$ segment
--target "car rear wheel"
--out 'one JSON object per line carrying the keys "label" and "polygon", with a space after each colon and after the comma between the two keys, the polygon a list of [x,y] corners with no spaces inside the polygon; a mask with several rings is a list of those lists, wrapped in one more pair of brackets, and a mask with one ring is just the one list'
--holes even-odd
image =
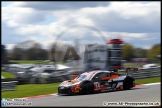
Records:
{"label": "car rear wheel", "polygon": [[129,90],[133,87],[133,83],[132,80],[131,80],[128,78],[126,78],[123,83],[123,86],[124,90]]}
{"label": "car rear wheel", "polygon": [[91,94],[93,91],[93,86],[90,82],[86,82],[88,83],[84,83],[81,87],[82,88],[81,93],[82,94]]}

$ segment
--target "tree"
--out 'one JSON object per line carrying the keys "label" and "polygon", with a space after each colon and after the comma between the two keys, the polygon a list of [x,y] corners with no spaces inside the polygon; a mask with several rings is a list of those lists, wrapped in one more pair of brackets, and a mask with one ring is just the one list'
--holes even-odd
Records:
{"label": "tree", "polygon": [[132,60],[130,59],[134,57],[134,47],[130,44],[126,44],[124,45],[123,46],[123,51],[122,55],[123,59],[127,60],[128,61]]}
{"label": "tree", "polygon": [[147,56],[147,49],[138,48],[134,48],[134,57],[139,58],[146,58]]}
{"label": "tree", "polygon": [[31,40],[27,40],[27,41],[22,42],[16,45],[15,46],[13,49],[11,54],[9,55],[11,55],[11,59],[20,60],[24,59],[25,60],[44,60],[48,59],[48,52],[44,49],[43,49],[41,44],[37,42]]}
{"label": "tree", "polygon": [[62,61],[63,60],[63,56],[65,52],[64,51],[60,46],[62,45],[58,44],[52,43],[50,47],[50,54],[51,52],[50,56],[51,54],[51,59],[55,61]]}
{"label": "tree", "polygon": [[48,51],[44,49],[41,49],[40,52],[40,58],[42,58],[42,60],[47,60],[48,58]]}
{"label": "tree", "polygon": [[148,50],[147,55],[148,59],[151,60],[157,60],[157,57],[156,56],[161,54],[161,44],[155,44],[151,47],[152,48]]}
{"label": "tree", "polygon": [[23,50],[16,45],[13,49],[12,56],[10,57],[14,60],[21,60],[22,58]]}
{"label": "tree", "polygon": [[29,60],[44,60],[48,58],[48,52],[46,50],[42,49],[42,47],[40,43],[37,42],[35,43],[28,49],[26,53],[28,57]]}
{"label": "tree", "polygon": [[142,49],[141,54],[142,52],[142,57],[145,58],[147,58],[147,51],[149,50],[145,49]]}
{"label": "tree", "polygon": [[1,63],[3,64],[8,62],[7,57],[7,51],[5,47],[5,45],[1,45]]}

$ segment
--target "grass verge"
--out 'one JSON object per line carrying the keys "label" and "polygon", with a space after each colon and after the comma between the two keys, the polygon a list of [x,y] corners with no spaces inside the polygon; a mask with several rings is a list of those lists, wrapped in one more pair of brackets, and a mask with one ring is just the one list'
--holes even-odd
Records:
{"label": "grass verge", "polygon": [[19,85],[17,86],[15,91],[7,91],[1,92],[3,98],[18,98],[32,96],[43,95],[48,94],[57,93],[58,89],[57,91],[57,87],[58,87],[60,83],[55,83],[51,84],[33,84]]}
{"label": "grass verge", "polygon": [[[41,62],[43,61],[39,62],[37,61],[39,60],[11,60],[11,62],[16,62],[20,64],[34,64],[38,63],[43,64],[49,64],[49,62]],[[58,64],[62,64],[62,62],[58,62]]]}
{"label": "grass verge", "polygon": [[[11,60],[11,62],[16,62],[20,64],[35,64],[39,62],[36,60]],[[43,62],[42,61],[42,63],[43,63]]]}
{"label": "grass verge", "polygon": [[[31,96],[42,95],[56,93],[58,92],[57,86],[58,87],[60,83],[54,83],[52,84],[35,84],[19,85],[17,86],[15,91],[5,91],[0,94],[2,94],[2,98],[18,98]],[[136,81],[137,84],[144,84],[149,83],[160,82],[160,77],[156,77],[154,78],[138,79]]]}
{"label": "grass verge", "polygon": [[16,78],[16,76],[8,72],[2,72],[2,76],[5,78]]}
{"label": "grass verge", "polygon": [[152,83],[161,82],[161,78],[159,77],[156,77],[152,78],[148,78],[142,79],[138,79],[135,81],[137,85],[138,84],[143,84]]}
{"label": "grass verge", "polygon": [[141,68],[142,66],[140,64],[134,63],[123,63],[123,66],[126,68]]}

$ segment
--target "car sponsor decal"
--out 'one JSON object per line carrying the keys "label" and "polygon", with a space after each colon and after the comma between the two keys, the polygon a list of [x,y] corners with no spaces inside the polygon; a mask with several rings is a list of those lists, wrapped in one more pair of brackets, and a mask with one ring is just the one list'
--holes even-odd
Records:
{"label": "car sponsor decal", "polygon": [[94,82],[94,90],[101,90],[101,87],[100,82]]}
{"label": "car sponsor decal", "polygon": [[78,82],[78,80],[71,80],[72,83]]}
{"label": "car sponsor decal", "polygon": [[87,75],[92,76],[95,74],[90,73]]}

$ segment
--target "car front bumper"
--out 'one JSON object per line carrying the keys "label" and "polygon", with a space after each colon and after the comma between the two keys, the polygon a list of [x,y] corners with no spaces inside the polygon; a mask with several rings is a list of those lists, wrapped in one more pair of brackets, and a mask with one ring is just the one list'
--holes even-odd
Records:
{"label": "car front bumper", "polygon": [[61,95],[70,95],[75,93],[72,91],[70,87],[61,86],[59,87],[58,88],[58,94]]}
{"label": "car front bumper", "polygon": [[71,87],[59,86],[58,89],[58,94],[61,95],[71,95],[79,93],[79,90],[75,90],[77,89]]}

